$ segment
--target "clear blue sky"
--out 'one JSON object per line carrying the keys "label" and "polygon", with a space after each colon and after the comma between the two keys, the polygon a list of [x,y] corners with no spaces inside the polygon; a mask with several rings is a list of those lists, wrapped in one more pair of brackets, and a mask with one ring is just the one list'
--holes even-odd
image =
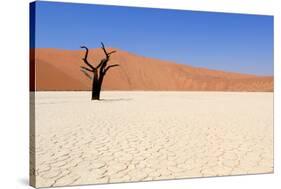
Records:
{"label": "clear blue sky", "polygon": [[100,47],[100,42],[103,41],[107,47],[115,47],[144,56],[174,61],[178,63],[221,70],[262,75],[273,75],[273,16],[267,16],[217,13],[175,10],[171,10],[109,6],[102,6],[86,4],[56,3],[50,2],[37,2],[36,9],[36,47],[43,48],[79,49],[81,44],[93,48]]}

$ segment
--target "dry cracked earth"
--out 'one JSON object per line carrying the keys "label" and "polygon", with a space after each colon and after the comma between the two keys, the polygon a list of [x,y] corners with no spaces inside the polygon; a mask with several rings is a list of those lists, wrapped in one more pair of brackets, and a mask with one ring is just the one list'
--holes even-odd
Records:
{"label": "dry cracked earth", "polygon": [[102,92],[102,101],[90,101],[90,92],[37,92],[35,99],[36,124],[35,135],[36,145],[31,148],[31,152],[35,153],[36,161],[31,163],[35,165],[33,173],[36,177],[36,187],[42,187],[85,184],[107,183],[169,179],[263,173],[273,172],[273,93],[189,92]]}

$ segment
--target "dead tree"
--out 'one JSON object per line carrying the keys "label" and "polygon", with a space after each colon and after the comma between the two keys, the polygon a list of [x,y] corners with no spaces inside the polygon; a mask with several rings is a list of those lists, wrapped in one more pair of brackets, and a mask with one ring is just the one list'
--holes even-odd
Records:
{"label": "dead tree", "polygon": [[108,71],[109,70],[114,67],[119,66],[118,64],[108,65],[109,60],[111,55],[117,51],[106,52],[108,51],[105,48],[103,43],[101,43],[101,47],[105,55],[105,58],[102,59],[99,64],[95,67],[93,64],[89,63],[88,58],[89,49],[85,46],[82,46],[80,47],[86,50],[85,55],[82,59],[86,66],[81,66],[81,70],[86,76],[92,80],[92,100],[100,100],[100,93],[104,77]]}

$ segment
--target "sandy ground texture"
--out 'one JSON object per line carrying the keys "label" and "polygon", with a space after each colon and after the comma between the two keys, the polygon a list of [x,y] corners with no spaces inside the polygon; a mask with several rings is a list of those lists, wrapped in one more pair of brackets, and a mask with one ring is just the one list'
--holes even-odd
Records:
{"label": "sandy ground texture", "polygon": [[36,154],[35,171],[37,187],[121,182],[140,181],[230,175],[264,173],[273,173],[273,93],[246,93],[218,92],[102,92],[102,101],[90,101],[90,92],[38,92],[35,97],[36,117],[36,145],[35,150]]}

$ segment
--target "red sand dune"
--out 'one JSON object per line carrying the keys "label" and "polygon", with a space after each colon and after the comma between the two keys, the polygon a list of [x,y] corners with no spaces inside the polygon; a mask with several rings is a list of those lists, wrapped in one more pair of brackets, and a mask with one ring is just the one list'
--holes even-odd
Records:
{"label": "red sand dune", "polygon": [[[110,69],[104,79],[103,90],[153,90],[200,91],[273,91],[273,77],[269,76],[260,77],[252,75],[226,72],[193,67],[172,62],[149,58],[137,55],[117,49],[117,52],[111,56],[110,64],[120,64],[120,66]],[[35,56],[31,59],[31,63],[35,63],[35,86],[37,91],[54,90],[91,90],[91,82],[80,70],[80,66],[84,64],[82,60],[84,54],[83,50],[40,49],[35,49]],[[97,65],[104,55],[101,49],[91,49],[89,53],[89,61],[95,65]]]}

